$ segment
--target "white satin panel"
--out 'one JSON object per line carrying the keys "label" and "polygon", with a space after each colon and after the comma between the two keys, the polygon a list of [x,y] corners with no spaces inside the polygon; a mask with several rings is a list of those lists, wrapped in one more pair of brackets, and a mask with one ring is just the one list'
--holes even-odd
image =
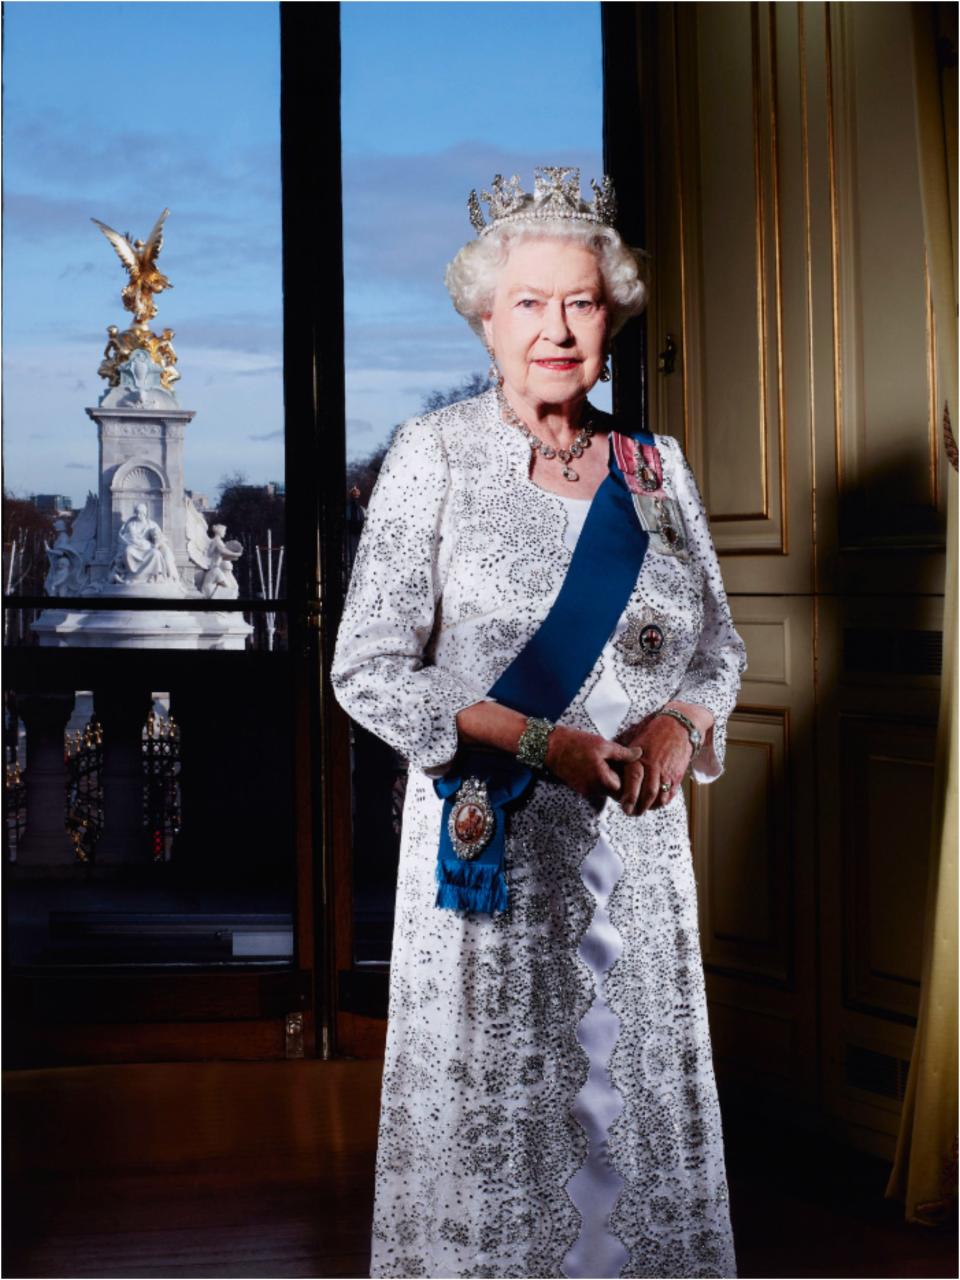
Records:
{"label": "white satin panel", "polygon": [[[623,864],[610,842],[605,812],[600,815],[598,841],[581,866],[581,878],[597,904],[593,918],[579,945],[578,954],[592,973],[596,995],[591,1007],[577,1028],[577,1037],[590,1062],[588,1078],[572,1105],[572,1111],[586,1133],[589,1145],[585,1163],[567,1184],[567,1190],[582,1219],[581,1233],[563,1260],[563,1274],[572,1280],[618,1277],[629,1260],[629,1252],[609,1229],[609,1218],[625,1182],[608,1154],[608,1130],[623,1110],[623,1100],[610,1079],[609,1064],[619,1030],[619,1020],[604,999],[604,977],[623,951],[623,941],[610,921],[606,904],[623,871]],[[630,707],[628,698],[608,663],[585,705],[599,733],[612,738]],[[563,540],[572,551],[585,521],[589,501],[563,498],[568,517]]]}

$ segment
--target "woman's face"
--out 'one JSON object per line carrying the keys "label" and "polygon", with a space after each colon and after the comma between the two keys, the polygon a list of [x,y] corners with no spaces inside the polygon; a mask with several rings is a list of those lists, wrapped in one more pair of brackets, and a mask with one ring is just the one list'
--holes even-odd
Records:
{"label": "woman's face", "polygon": [[605,360],[609,315],[604,297],[602,277],[596,255],[583,245],[569,240],[543,238],[518,241],[511,247],[507,260],[498,273],[491,314],[483,318],[484,333],[503,375],[505,388],[534,406],[563,404],[583,397],[597,380]]}

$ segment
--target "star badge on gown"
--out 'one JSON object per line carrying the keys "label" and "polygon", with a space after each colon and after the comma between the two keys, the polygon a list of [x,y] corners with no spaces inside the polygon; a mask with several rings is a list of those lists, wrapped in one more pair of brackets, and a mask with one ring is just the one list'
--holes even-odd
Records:
{"label": "star badge on gown", "polygon": [[640,613],[628,615],[625,629],[615,642],[626,663],[633,666],[652,666],[658,663],[665,648],[669,643],[672,637],[666,618],[646,606]]}

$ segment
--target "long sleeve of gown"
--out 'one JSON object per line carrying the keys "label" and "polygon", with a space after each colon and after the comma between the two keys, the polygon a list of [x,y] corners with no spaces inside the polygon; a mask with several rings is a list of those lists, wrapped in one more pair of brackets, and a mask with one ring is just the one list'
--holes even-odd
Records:
{"label": "long sleeve of gown", "polygon": [[442,519],[450,483],[449,467],[437,430],[421,419],[411,419],[400,428],[389,450],[371,498],[357,552],[335,648],[331,680],[338,701],[353,719],[388,743],[417,767],[434,776],[445,772],[458,747],[456,712],[485,698],[485,690],[472,688],[460,677],[433,664],[424,656],[435,624],[442,586],[439,559]]}
{"label": "long sleeve of gown", "polygon": [[747,668],[745,646],[734,626],[703,501],[693,473],[679,445],[674,444],[679,464],[676,470],[677,495],[687,524],[691,550],[701,565],[704,612],[699,642],[673,699],[703,705],[713,713],[714,722],[693,763],[692,776],[699,783],[711,782],[721,775],[724,767],[727,721],[735,706],[742,674]]}

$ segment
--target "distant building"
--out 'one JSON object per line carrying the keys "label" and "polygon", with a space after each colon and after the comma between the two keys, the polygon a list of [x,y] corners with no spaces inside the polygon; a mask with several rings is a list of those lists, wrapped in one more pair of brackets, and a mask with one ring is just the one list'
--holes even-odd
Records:
{"label": "distant building", "polygon": [[278,481],[269,481],[263,487],[266,492],[269,496],[277,496],[281,497],[285,496],[285,483]]}
{"label": "distant building", "polygon": [[214,512],[216,508],[207,495],[190,489],[185,489],[186,496],[191,499],[195,507],[203,514]]}
{"label": "distant building", "polygon": [[36,494],[30,496],[30,501],[38,511],[45,515],[56,516],[63,516],[72,514],[73,510],[72,498],[58,494]]}

